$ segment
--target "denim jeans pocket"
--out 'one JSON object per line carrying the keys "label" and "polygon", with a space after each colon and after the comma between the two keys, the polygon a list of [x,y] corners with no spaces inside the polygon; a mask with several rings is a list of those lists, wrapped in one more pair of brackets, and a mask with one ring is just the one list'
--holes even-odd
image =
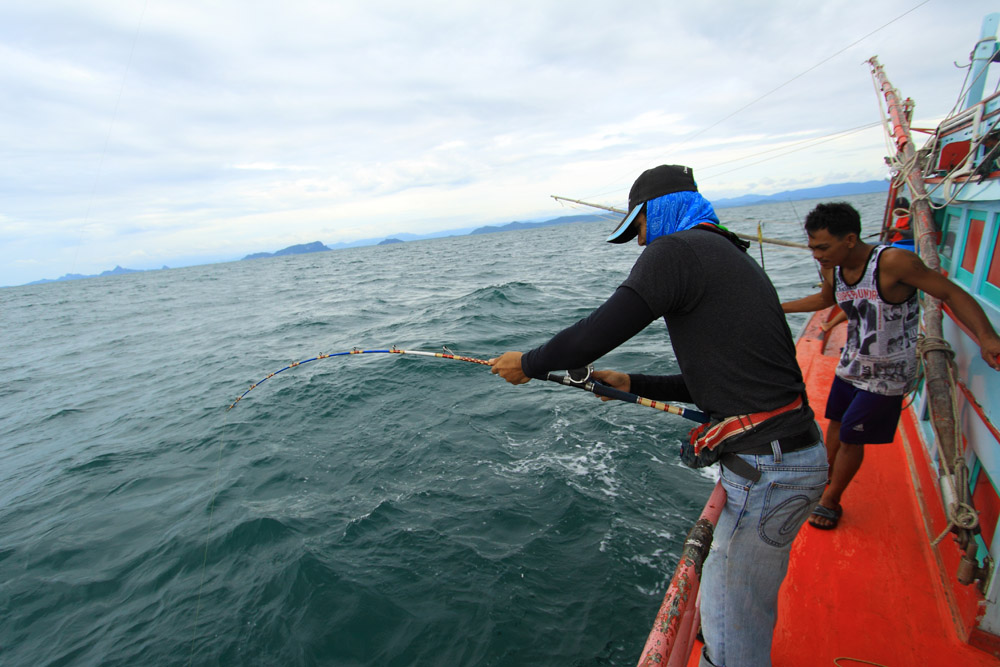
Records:
{"label": "denim jeans pocket", "polygon": [[820,483],[813,485],[796,485],[773,482],[768,488],[758,528],[759,537],[765,542],[775,547],[784,547],[791,542],[821,496],[825,485],[825,477]]}

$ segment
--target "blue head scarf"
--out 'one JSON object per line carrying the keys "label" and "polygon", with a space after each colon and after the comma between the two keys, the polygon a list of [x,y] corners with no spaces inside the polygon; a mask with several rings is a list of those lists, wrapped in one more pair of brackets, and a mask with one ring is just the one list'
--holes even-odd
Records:
{"label": "blue head scarf", "polygon": [[680,191],[653,199],[646,202],[646,244],[648,245],[657,238],[692,228],[700,223],[706,222],[718,225],[719,220],[711,204],[700,193],[693,191]]}

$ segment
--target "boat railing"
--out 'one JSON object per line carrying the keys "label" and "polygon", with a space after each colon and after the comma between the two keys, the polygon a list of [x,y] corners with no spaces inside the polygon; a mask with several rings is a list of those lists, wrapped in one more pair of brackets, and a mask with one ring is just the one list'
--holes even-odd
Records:
{"label": "boat railing", "polygon": [[685,541],[681,556],[649,634],[638,663],[639,667],[654,665],[670,667],[681,667],[687,664],[700,627],[700,609],[698,603],[698,595],[703,564],[711,546],[715,527],[726,501],[726,492],[718,481],[699,518],[694,524]]}
{"label": "boat railing", "polygon": [[[989,162],[995,159],[998,140],[997,126],[1000,121],[1000,111],[988,112],[985,100],[943,122],[939,127],[926,152],[929,154],[923,176],[930,178],[939,178],[944,174],[947,179],[962,179],[984,169],[990,172]],[[942,139],[946,136],[962,132],[961,136],[946,144]]]}
{"label": "boat railing", "polygon": [[974,121],[975,117],[976,108],[980,106],[978,103],[975,107],[965,109],[943,120],[937,129],[937,134],[942,135],[946,135],[951,133]]}

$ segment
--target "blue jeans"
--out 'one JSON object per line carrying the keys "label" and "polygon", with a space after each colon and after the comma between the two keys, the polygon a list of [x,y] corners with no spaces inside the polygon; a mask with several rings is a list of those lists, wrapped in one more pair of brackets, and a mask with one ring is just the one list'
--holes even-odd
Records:
{"label": "blue jeans", "polygon": [[826,449],[819,440],[815,445],[785,454],[772,442],[773,453],[765,455],[739,455],[742,459],[761,472],[760,481],[753,482],[722,466],[721,477],[727,496],[703,570],[700,597],[702,630],[706,645],[700,667],[763,667],[771,665],[770,650],[777,613],[778,591],[786,573],[793,539],[819,500],[827,479]]}

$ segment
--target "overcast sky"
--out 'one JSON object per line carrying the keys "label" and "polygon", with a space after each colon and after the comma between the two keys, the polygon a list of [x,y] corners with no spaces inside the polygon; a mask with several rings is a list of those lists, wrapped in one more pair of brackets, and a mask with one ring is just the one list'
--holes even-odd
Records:
{"label": "overcast sky", "polygon": [[666,162],[692,165],[701,190],[710,199],[885,177],[886,143],[878,126],[879,105],[865,60],[876,54],[899,92],[916,100],[915,126],[938,119],[955,104],[967,61],[985,14],[1000,7],[983,0],[771,1],[452,1],[38,0],[0,4],[0,286],[75,273],[98,273],[116,266],[144,269],[222,261],[315,240],[328,243],[578,214],[550,199],[554,194],[623,207],[632,181],[643,169]]}

